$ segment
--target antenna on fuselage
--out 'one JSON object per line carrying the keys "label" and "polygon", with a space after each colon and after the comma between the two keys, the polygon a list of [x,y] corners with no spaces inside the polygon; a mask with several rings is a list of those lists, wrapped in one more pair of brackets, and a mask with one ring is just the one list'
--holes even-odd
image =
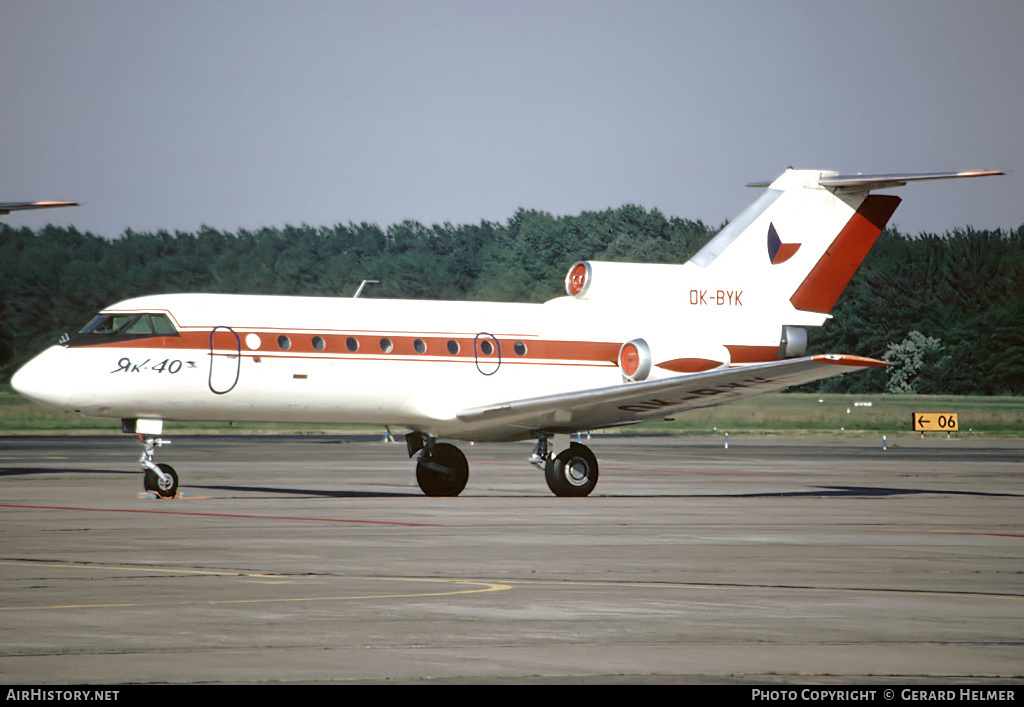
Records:
{"label": "antenna on fuselage", "polygon": [[364,279],[353,296],[353,298],[358,298],[367,284],[375,284],[380,282],[377,280],[366,280]]}

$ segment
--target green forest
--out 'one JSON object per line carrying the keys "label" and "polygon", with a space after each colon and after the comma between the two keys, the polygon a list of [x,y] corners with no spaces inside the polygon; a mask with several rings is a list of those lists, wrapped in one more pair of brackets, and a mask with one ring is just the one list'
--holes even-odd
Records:
{"label": "green forest", "polygon": [[[116,240],[51,225],[37,230],[0,225],[0,381],[6,382],[19,366],[66,332],[78,331],[101,308],[128,297],[173,291],[352,296],[364,278],[380,281],[363,295],[375,297],[540,302],[562,294],[565,271],[580,259],[657,263],[683,263],[719,230],[698,221],[667,217],[658,211],[629,205],[615,209],[558,217],[539,211],[519,210],[505,223],[423,225],[411,220],[383,228],[365,223],[320,227],[304,226],[225,232],[202,226],[197,232],[124,233]],[[834,392],[874,392],[936,394],[1024,394],[1024,228],[1014,231],[961,229],[946,233],[912,236],[890,229],[884,231],[832,312],[834,319],[810,334],[810,353],[837,352],[882,358],[893,366],[831,379],[807,389]]]}

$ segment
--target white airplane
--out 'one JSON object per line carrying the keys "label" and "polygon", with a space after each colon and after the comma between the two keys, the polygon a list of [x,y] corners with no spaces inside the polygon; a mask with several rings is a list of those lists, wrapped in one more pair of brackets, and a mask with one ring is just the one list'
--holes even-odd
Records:
{"label": "white airplane", "polygon": [[371,423],[405,429],[409,456],[419,452],[415,475],[425,495],[458,496],[468,481],[468,464],[461,450],[439,438],[472,441],[538,440],[530,461],[544,470],[549,489],[558,496],[587,496],[596,487],[599,464],[588,446],[573,442],[556,456],[550,445],[552,436],[659,419],[695,408],[713,406],[884,363],[872,359],[836,354],[805,356],[807,328],[820,326],[897,206],[900,198],[869,192],[913,181],[995,175],[993,171],[886,175],[841,175],[835,172],[789,169],[773,182],[748,185],[765,189],[758,199],[684,264],[666,265],[583,261],[572,264],[565,279],[566,295],[541,304],[385,300],[345,298],[202,294],[155,295],[125,300],[103,310],[78,333],[38,355],[15,374],[11,383],[20,394],[50,407],[87,416],[121,418],[123,431],[140,434],[145,488],[170,498],[177,494],[178,476],[170,466],[153,462],[165,421],[281,421],[301,423]]}

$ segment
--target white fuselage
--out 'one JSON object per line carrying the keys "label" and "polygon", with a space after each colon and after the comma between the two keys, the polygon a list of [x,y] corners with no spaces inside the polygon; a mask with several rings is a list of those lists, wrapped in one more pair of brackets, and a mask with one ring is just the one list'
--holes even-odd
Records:
{"label": "white fuselage", "polygon": [[[685,358],[696,352],[713,367],[730,364],[732,351],[756,351],[763,360],[772,359],[779,344],[779,322],[750,321],[741,304],[711,297],[677,300],[672,306],[560,298],[541,304],[525,304],[243,295],[181,294],[148,296],[125,301],[105,309],[104,314],[165,314],[174,323],[178,335],[53,346],[20,370],[13,383],[20,392],[47,405],[88,416],[169,420],[268,421],[384,424],[411,428],[431,435],[467,439],[499,439],[528,435],[484,422],[466,423],[456,418],[458,410],[510,400],[617,385],[624,381],[617,359],[623,342],[645,336],[663,349],[654,353],[656,362]],[[650,378],[679,374],[677,370],[654,367]]]}

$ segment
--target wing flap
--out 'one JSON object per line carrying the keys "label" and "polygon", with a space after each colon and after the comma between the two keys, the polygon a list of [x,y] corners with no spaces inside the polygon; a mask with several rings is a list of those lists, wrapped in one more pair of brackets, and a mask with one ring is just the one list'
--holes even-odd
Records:
{"label": "wing flap", "polygon": [[455,415],[461,421],[476,426],[491,424],[507,428],[511,438],[516,430],[540,430],[559,433],[595,429],[656,419],[686,410],[714,406],[865,368],[888,365],[874,359],[840,355],[819,355],[807,357],[678,376],[670,378],[526,399],[465,409]]}

